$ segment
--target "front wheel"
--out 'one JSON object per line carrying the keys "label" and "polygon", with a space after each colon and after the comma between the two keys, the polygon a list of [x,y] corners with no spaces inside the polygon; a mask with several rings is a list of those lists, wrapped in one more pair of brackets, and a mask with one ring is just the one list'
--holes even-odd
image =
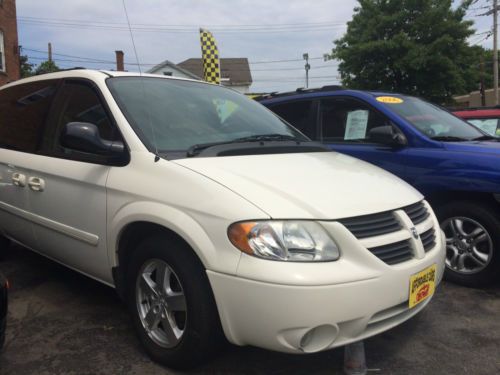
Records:
{"label": "front wheel", "polygon": [[222,332],[218,315],[213,296],[206,273],[201,263],[189,247],[177,241],[173,241],[163,236],[155,236],[145,240],[137,247],[130,264],[128,275],[128,283],[129,307],[132,312],[137,333],[148,354],[156,361],[169,367],[182,369],[194,367],[216,353],[222,341]]}
{"label": "front wheel", "polygon": [[495,211],[482,202],[460,201],[450,203],[437,209],[437,214],[446,237],[446,268],[445,275],[446,279],[461,285],[472,287],[478,287],[491,283],[498,274],[500,267],[500,221]]}

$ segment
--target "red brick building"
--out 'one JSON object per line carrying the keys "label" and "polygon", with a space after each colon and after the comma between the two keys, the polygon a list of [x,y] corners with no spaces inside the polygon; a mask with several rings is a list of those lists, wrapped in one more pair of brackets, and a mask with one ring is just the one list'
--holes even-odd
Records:
{"label": "red brick building", "polygon": [[16,11],[16,5],[15,0],[0,0],[0,85],[6,84],[8,82],[16,80],[20,78],[20,69],[19,52],[17,26]]}

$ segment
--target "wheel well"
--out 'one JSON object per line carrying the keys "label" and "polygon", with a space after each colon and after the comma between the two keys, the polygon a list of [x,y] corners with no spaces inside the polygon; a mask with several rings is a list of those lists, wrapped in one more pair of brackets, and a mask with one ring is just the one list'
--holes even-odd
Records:
{"label": "wheel well", "polygon": [[113,268],[113,276],[116,289],[120,297],[125,301],[125,293],[126,273],[132,252],[134,251],[142,240],[148,237],[161,234],[173,242],[183,245],[192,252],[195,257],[202,263],[197,254],[193,251],[191,246],[179,235],[175,232],[163,226],[149,222],[135,222],[127,225],[122,231],[118,240],[116,256],[117,258],[117,266]]}
{"label": "wheel well", "polygon": [[491,205],[491,207],[494,207],[500,211],[500,203],[495,197],[492,193],[476,192],[452,191],[448,191],[444,192],[441,192],[428,195],[426,198],[434,209],[454,201],[472,201],[479,202],[485,204]]}

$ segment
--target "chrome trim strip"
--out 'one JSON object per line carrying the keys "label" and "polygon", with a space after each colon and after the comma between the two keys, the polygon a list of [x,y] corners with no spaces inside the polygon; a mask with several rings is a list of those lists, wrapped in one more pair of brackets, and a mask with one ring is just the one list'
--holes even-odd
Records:
{"label": "chrome trim strip", "polygon": [[61,223],[29,212],[0,201],[0,209],[39,225],[55,231],[78,240],[84,242],[93,246],[97,246],[99,242],[99,238],[98,236],[81,230]]}

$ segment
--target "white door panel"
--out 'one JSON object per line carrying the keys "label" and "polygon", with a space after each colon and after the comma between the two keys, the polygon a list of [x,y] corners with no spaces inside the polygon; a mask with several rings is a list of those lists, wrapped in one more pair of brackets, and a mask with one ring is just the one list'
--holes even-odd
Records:
{"label": "white door panel", "polygon": [[109,167],[100,165],[44,156],[38,156],[29,176],[30,211],[33,215],[34,229],[40,251],[57,260],[100,279],[109,280],[111,276],[106,249],[106,181],[109,171]]}
{"label": "white door panel", "polygon": [[29,164],[29,160],[32,156],[28,154],[10,150],[0,149],[0,160],[3,160],[0,164],[0,230],[8,236],[25,245],[32,248],[36,246],[32,225],[29,219],[28,204],[28,189],[26,185],[27,179],[27,173],[23,165]]}

